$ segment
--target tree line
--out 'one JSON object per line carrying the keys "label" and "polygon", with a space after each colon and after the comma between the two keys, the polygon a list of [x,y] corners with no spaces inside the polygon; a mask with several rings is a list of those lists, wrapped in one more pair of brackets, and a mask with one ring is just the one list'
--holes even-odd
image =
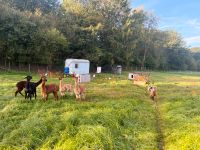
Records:
{"label": "tree line", "polygon": [[65,0],[61,3],[57,0],[0,0],[0,56],[1,62],[11,62],[16,65],[21,64],[30,64],[63,66],[65,58],[76,58],[89,59],[93,67],[100,66],[107,66],[111,67],[115,65],[119,64],[128,69],[137,66],[142,68],[147,67],[151,69],[168,70],[200,70],[200,53],[192,51],[187,47],[180,34],[175,31],[165,31],[159,30],[157,26],[158,20],[155,16],[141,8],[131,8],[128,0]]}

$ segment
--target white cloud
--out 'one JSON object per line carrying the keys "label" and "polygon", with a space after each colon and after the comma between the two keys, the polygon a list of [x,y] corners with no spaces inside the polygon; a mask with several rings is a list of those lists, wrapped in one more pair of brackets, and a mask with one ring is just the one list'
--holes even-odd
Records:
{"label": "white cloud", "polygon": [[185,20],[183,19],[181,19],[177,17],[168,17],[160,16],[159,19],[159,28],[162,29],[179,29],[179,30],[185,27],[186,25]]}
{"label": "white cloud", "polygon": [[190,37],[183,39],[188,43],[186,44],[190,44],[190,45],[194,43],[199,43],[200,45],[200,36],[192,36],[194,37]]}
{"label": "white cloud", "polygon": [[193,27],[197,29],[200,29],[200,20],[194,19],[190,19],[192,20],[188,20],[187,23],[188,24]]}

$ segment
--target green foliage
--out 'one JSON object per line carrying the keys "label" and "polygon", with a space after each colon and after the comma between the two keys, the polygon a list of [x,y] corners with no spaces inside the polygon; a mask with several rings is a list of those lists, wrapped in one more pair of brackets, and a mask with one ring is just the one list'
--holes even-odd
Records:
{"label": "green foliage", "polygon": [[31,63],[45,65],[58,65],[62,66],[65,58],[82,58],[91,60],[92,66],[107,66],[111,67],[119,63],[128,69],[134,66],[144,68],[145,66],[151,69],[180,70],[199,70],[200,66],[198,53],[191,53],[185,45],[181,36],[176,31],[161,31],[157,29],[157,17],[140,8],[131,9],[128,0],[65,0],[60,4],[55,0],[9,0],[11,1],[0,0],[0,50],[1,54],[0,59],[3,61],[10,61],[14,64],[24,64]]}

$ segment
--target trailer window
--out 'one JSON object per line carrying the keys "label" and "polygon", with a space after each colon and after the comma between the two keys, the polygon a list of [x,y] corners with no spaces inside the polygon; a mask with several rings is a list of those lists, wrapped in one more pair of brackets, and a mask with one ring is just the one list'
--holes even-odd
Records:
{"label": "trailer window", "polygon": [[78,64],[75,64],[75,68],[78,68]]}

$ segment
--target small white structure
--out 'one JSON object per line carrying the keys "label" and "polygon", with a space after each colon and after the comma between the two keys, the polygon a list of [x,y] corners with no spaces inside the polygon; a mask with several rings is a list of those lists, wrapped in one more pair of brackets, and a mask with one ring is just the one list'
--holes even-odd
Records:
{"label": "small white structure", "polygon": [[117,72],[115,73],[120,74],[122,73],[122,66],[121,65],[117,65],[116,69],[118,70],[116,70]]}
{"label": "small white structure", "polygon": [[134,74],[136,73],[129,73],[128,78],[129,80],[133,80],[134,78]]}
{"label": "small white structure", "polygon": [[97,73],[101,73],[101,67],[97,67]]}
{"label": "small white structure", "polygon": [[83,75],[79,75],[78,78],[79,83],[81,83],[90,82],[91,78],[90,74],[81,74]]}
{"label": "small white structure", "polygon": [[85,74],[89,74],[90,63],[89,60],[81,59],[66,59],[65,62],[65,74],[78,74],[80,75]]}

